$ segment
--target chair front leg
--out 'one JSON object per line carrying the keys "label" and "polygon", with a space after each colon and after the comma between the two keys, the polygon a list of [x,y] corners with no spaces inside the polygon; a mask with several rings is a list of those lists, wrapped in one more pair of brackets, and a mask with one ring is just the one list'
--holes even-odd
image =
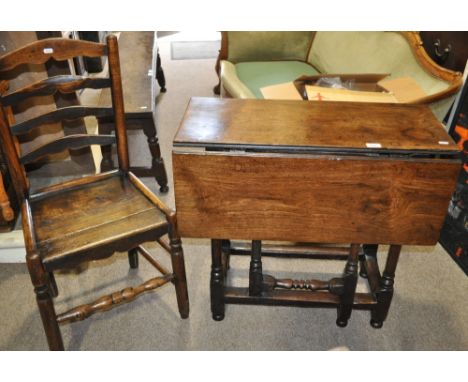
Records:
{"label": "chair front leg", "polygon": [[182,318],[188,318],[189,314],[189,301],[185,267],[184,256],[181,241],[177,231],[176,223],[174,217],[169,232],[169,236],[171,252],[171,257],[173,272],[175,276],[174,282],[179,312]]}
{"label": "chair front leg", "polygon": [[40,256],[36,253],[27,256],[27,264],[30,275],[36,296],[36,299],[50,350],[64,350],[63,340],[61,335],[53,302],[52,297],[54,293],[48,273],[44,269]]}

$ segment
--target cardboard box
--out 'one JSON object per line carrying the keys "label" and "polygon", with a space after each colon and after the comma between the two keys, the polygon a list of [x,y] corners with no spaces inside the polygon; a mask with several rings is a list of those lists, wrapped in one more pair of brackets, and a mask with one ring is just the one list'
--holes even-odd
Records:
{"label": "cardboard box", "polygon": [[323,78],[330,78],[339,77],[342,82],[353,81],[353,91],[381,92],[384,91],[378,84],[379,81],[381,81],[390,75],[386,73],[377,74],[373,73],[369,74],[325,74],[310,76],[302,76],[295,80],[294,84],[298,91],[305,96],[304,92],[306,85],[316,85],[317,81]]}
{"label": "cardboard box", "polygon": [[378,103],[399,103],[392,93],[365,91],[357,91],[345,89],[331,88],[309,85],[305,85],[308,100],[323,101],[361,102]]}
{"label": "cardboard box", "polygon": [[384,79],[379,81],[378,84],[381,88],[393,94],[397,100],[401,103],[408,103],[417,101],[419,99],[426,97],[427,95],[420,87],[413,78],[407,77],[401,77],[403,78],[389,79]]}
{"label": "cardboard box", "polygon": [[293,82],[284,83],[261,88],[261,91],[265,99],[284,100],[301,100],[303,99],[298,91],[295,86]]}
{"label": "cardboard box", "polygon": [[[312,76],[301,76],[293,82],[284,83],[261,88],[261,91],[265,99],[290,100],[302,100],[339,101],[368,102],[401,103],[412,102],[426,96],[426,95],[413,78],[406,77],[394,79],[388,79],[389,74],[323,74]],[[352,80],[352,90],[322,87],[316,86],[317,81],[322,78],[331,78],[334,77],[339,77],[343,83]]]}

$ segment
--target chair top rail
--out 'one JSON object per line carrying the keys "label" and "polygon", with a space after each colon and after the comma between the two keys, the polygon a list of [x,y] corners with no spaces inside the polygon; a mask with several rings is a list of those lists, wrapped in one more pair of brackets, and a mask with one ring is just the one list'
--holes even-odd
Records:
{"label": "chair top rail", "polygon": [[77,56],[96,57],[107,55],[107,46],[104,44],[80,40],[76,40],[63,38],[51,38],[36,41],[22,47],[6,54],[0,58],[0,72],[11,70],[22,64],[43,64],[52,58],[58,61],[70,59]]}

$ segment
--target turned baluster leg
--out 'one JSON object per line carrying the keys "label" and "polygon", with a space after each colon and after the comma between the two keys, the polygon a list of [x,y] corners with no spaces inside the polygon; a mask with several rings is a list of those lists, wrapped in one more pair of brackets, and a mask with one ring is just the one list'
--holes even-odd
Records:
{"label": "turned baluster leg", "polygon": [[149,148],[152,158],[152,170],[156,180],[160,187],[160,192],[167,192],[168,188],[167,183],[168,183],[166,171],[163,159],[161,156],[160,148],[156,132],[156,128],[152,119],[148,119],[143,125],[143,130],[145,135],[146,135]]}
{"label": "turned baluster leg", "polygon": [[128,256],[130,268],[134,269],[138,268],[139,264],[138,250],[139,249],[135,248],[128,251]]}
{"label": "turned baluster leg", "polygon": [[378,246],[377,244],[364,244],[363,247],[364,256],[361,258],[360,263],[360,268],[359,275],[364,278],[367,278],[366,260],[366,256],[374,257],[375,258],[377,256]]}
{"label": "turned baluster leg", "polygon": [[1,172],[0,173],[0,208],[1,214],[4,220],[8,222],[13,220],[14,218],[14,212],[12,208],[11,207],[9,198],[7,193],[4,187],[3,176]]}
{"label": "turned baluster leg", "polygon": [[[112,157],[112,148],[111,144],[106,146],[101,146],[102,159],[101,162],[100,171],[103,172],[109,171],[115,168]],[[98,133],[100,134],[111,135],[113,128],[111,123],[100,120],[98,120]]]}
{"label": "turned baluster leg", "polygon": [[336,321],[336,324],[341,327],[345,327],[347,324],[351,314],[357,282],[358,257],[360,245],[358,244],[351,244],[350,252],[348,258],[345,268],[343,279],[343,293],[341,296],[341,301],[338,307],[338,317]]}
{"label": "turned baluster leg", "polygon": [[380,285],[380,289],[377,295],[377,305],[371,312],[371,325],[375,328],[381,328],[388,314],[392,299],[394,290],[393,286],[396,268],[401,250],[401,245],[391,245],[389,249],[388,255],[384,271],[381,278]]}
{"label": "turned baluster leg", "polygon": [[222,259],[222,240],[212,239],[211,242],[212,266],[211,271],[210,287],[212,316],[214,320],[219,321],[223,320],[225,313],[224,290],[224,279]]}
{"label": "turned baluster leg", "polygon": [[249,295],[253,296],[260,295],[262,291],[263,281],[262,265],[261,256],[261,240],[252,240],[252,247],[250,267],[249,276]]}
{"label": "turned baluster leg", "polygon": [[182,318],[188,318],[189,314],[189,301],[185,267],[184,256],[180,237],[177,231],[175,220],[171,225],[169,232],[169,237],[171,252],[171,256],[172,266],[175,277],[174,283],[175,287],[178,306],[179,312]]}
{"label": "turned baluster leg", "polygon": [[50,350],[64,350],[64,348],[55,310],[52,299],[53,292],[51,289],[51,281],[48,273],[44,270],[39,254],[27,255],[27,264],[32,282],[34,287],[34,291],[36,295],[36,299],[43,324],[48,344]]}

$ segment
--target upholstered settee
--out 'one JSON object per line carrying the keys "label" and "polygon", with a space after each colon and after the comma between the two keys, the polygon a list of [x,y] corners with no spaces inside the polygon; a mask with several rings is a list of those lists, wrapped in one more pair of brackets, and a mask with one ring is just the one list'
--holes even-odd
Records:
{"label": "upholstered settee", "polygon": [[300,32],[222,32],[221,48],[216,67],[220,81],[214,90],[217,95],[222,91],[235,98],[263,98],[261,87],[292,81],[303,75],[361,73],[389,73],[391,78],[411,77],[427,95],[411,102],[416,103],[428,104],[441,121],[449,109],[462,82],[462,75],[439,66],[431,60],[423,48],[418,32]]}

